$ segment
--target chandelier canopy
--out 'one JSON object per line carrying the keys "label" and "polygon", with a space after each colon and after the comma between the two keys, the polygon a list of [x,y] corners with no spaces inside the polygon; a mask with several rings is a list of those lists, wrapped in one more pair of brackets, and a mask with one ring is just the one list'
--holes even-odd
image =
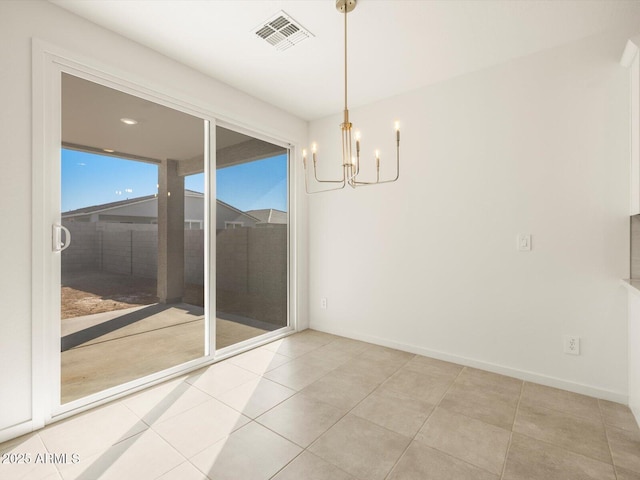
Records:
{"label": "chandelier canopy", "polygon": [[400,135],[399,122],[395,121],[396,141],[396,172],[395,177],[384,180],[380,180],[380,155],[379,150],[375,150],[376,180],[361,181],[358,177],[360,173],[360,131],[355,131],[355,155],[353,155],[352,140],[352,134],[353,126],[349,119],[348,103],[347,74],[347,14],[355,9],[357,0],[336,0],[336,8],[339,12],[344,14],[344,112],[343,123],[340,124],[342,149],[342,178],[334,180],[320,179],[317,174],[317,147],[314,142],[311,147],[314,177],[316,183],[325,184],[326,188],[310,191],[307,175],[307,151],[303,149],[303,164],[305,172],[305,187],[308,194],[318,193],[333,190],[343,189],[347,184],[353,188],[394,182],[399,179],[399,155]]}

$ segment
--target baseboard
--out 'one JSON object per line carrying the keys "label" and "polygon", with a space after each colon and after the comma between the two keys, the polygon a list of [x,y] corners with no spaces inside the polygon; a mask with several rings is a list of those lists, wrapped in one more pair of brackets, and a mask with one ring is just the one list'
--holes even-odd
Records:
{"label": "baseboard", "polygon": [[456,355],[408,344],[393,341],[375,336],[336,327],[329,325],[312,322],[309,328],[320,331],[403,351],[484,370],[516,378],[530,382],[565,390],[572,392],[628,405],[628,394],[612,391],[537,373]]}
{"label": "baseboard", "polygon": [[12,426],[4,428],[0,430],[0,443],[2,443],[32,432],[35,430],[34,424],[35,423],[31,420]]}

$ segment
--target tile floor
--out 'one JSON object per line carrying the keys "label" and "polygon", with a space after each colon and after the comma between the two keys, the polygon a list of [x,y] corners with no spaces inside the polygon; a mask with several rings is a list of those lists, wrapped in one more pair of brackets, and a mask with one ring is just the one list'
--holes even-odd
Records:
{"label": "tile floor", "polygon": [[499,375],[323,333],[308,330],[53,425],[37,432],[0,445],[4,459],[17,459],[10,454],[30,454],[31,464],[0,464],[0,479],[59,480],[79,479],[244,480],[374,480],[378,479],[523,480],[640,480],[640,431],[628,407]]}

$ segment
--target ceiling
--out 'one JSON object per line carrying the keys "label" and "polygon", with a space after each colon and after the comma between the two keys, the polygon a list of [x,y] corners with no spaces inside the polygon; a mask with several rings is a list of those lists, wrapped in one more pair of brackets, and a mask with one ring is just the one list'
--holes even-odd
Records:
{"label": "ceiling", "polygon": [[[205,139],[204,120],[179,111],[69,74],[63,73],[61,83],[62,99],[61,110],[63,147],[154,163],[167,159],[186,161],[195,160],[194,167],[202,170]],[[284,149],[246,135],[216,125],[216,167],[220,168],[281,153]],[[122,118],[135,120],[137,124],[129,125],[121,122]]]}
{"label": "ceiling", "polygon": [[[187,160],[204,154],[204,120],[140,98],[67,74],[62,75],[62,144],[80,149],[100,151],[113,150],[115,154],[124,153],[131,158],[140,157],[154,162],[167,158],[178,160]],[[133,119],[139,123],[133,125],[122,123],[121,118]]]}
{"label": "ceiling", "polygon": [[[343,19],[334,8],[335,0],[49,0],[54,4],[177,60],[236,88],[308,120],[340,112],[343,107]],[[640,0],[358,0],[357,8],[349,16],[349,107],[355,107],[572,41],[607,30],[640,24]],[[314,35],[287,50],[278,51],[254,34],[254,28],[280,11],[284,11]]]}

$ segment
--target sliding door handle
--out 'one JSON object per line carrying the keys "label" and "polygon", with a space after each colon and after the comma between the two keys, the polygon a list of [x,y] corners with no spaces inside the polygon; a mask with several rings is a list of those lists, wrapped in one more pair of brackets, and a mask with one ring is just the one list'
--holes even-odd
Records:
{"label": "sliding door handle", "polygon": [[[55,252],[60,252],[64,250],[70,246],[71,242],[71,236],[70,232],[67,228],[60,224],[52,224],[52,250]],[[65,234],[65,240],[66,241],[62,242],[62,230]]]}

